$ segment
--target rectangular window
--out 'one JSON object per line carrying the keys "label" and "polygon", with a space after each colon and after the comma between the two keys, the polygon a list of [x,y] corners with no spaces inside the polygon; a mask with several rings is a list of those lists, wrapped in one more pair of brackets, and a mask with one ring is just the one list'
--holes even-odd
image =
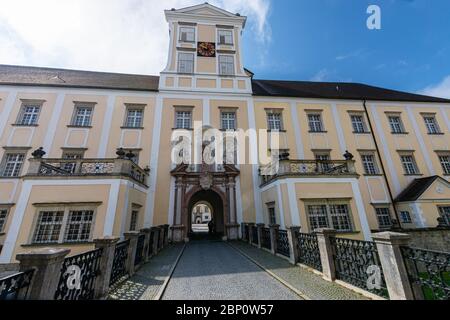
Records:
{"label": "rectangular window", "polygon": [[277,224],[276,215],[275,209],[273,205],[271,206],[269,206],[268,209],[269,221],[270,225],[275,225]]}
{"label": "rectangular window", "polygon": [[81,105],[77,105],[75,108],[75,112],[72,123],[73,126],[82,127],[87,127],[91,126],[91,120],[92,116],[93,108],[92,106]]}
{"label": "rectangular window", "polygon": [[424,120],[428,133],[429,134],[433,135],[434,134],[440,134],[441,132],[436,120],[435,116],[424,116]]}
{"label": "rectangular window", "polygon": [[192,53],[179,53],[178,58],[178,72],[181,73],[188,74],[192,74],[194,71],[194,54]]}
{"label": "rectangular window", "polygon": [[81,210],[79,211],[70,211],[69,214],[65,231],[64,241],[70,243],[84,242],[89,241],[90,238],[92,222],[93,222],[94,212],[90,210]]}
{"label": "rectangular window", "polygon": [[192,112],[190,111],[176,111],[176,129],[191,129],[192,127],[191,120],[192,116]]}
{"label": "rectangular window", "polygon": [[362,154],[361,157],[364,170],[365,174],[368,175],[375,175],[379,174],[378,168],[376,164],[375,157],[373,154]]}
{"label": "rectangular window", "polygon": [[8,215],[8,210],[6,209],[0,209],[0,233],[4,231],[4,227],[5,227]]}
{"label": "rectangular window", "polygon": [[195,28],[191,27],[180,27],[180,41],[185,42],[195,42]]}
{"label": "rectangular window", "polygon": [[6,153],[4,157],[3,163],[1,168],[1,172],[0,176],[5,177],[17,177],[21,174],[21,170],[24,162],[25,154],[23,153]]}
{"label": "rectangular window", "polygon": [[330,168],[330,163],[326,163],[331,160],[330,154],[328,152],[326,153],[315,153],[315,159],[319,161],[325,161],[323,162],[318,164],[318,168],[319,172],[327,172]]}
{"label": "rectangular window", "polygon": [[138,128],[142,127],[143,117],[143,109],[141,108],[136,108],[131,107],[127,108],[127,113],[126,118],[125,127],[130,128]]}
{"label": "rectangular window", "polygon": [[309,126],[311,132],[323,132],[323,126],[321,116],[320,114],[308,114],[308,118]]}
{"label": "rectangular window", "polygon": [[439,212],[441,216],[446,224],[446,225],[450,226],[450,206],[446,206],[442,207],[439,207]]}
{"label": "rectangular window", "polygon": [[233,31],[231,30],[220,30],[218,31],[219,43],[221,45],[233,45]]}
{"label": "rectangular window", "polygon": [[441,164],[445,175],[450,175],[450,155],[440,155],[439,158]]}
{"label": "rectangular window", "polygon": [[391,218],[390,209],[386,207],[382,208],[376,208],[376,213],[380,229],[388,229],[392,227],[392,222]]}
{"label": "rectangular window", "polygon": [[30,126],[37,125],[38,120],[40,112],[41,106],[40,104],[24,104],[22,107],[18,121],[18,125],[26,126]]}
{"label": "rectangular window", "polygon": [[268,124],[268,129],[272,131],[281,131],[283,130],[282,115],[281,113],[269,113],[267,114]]}
{"label": "rectangular window", "polygon": [[308,214],[310,225],[311,231],[314,231],[315,229],[322,228],[327,228],[331,225],[329,225],[327,210],[327,206],[325,205],[308,205]]}
{"label": "rectangular window", "polygon": [[236,113],[234,112],[230,112],[226,111],[228,112],[222,112],[221,115],[221,119],[222,129],[225,130],[236,130]]}
{"label": "rectangular window", "polygon": [[415,175],[419,174],[419,170],[418,169],[413,155],[401,155],[401,161],[406,175]]}
{"label": "rectangular window", "polygon": [[235,74],[234,57],[229,55],[219,55],[219,74],[222,75],[233,75]]}
{"label": "rectangular window", "polygon": [[64,214],[64,211],[43,211],[39,213],[39,214],[37,223],[33,239],[33,243],[39,244],[40,243],[58,243],[62,226]]}
{"label": "rectangular window", "polygon": [[137,210],[132,210],[131,214],[130,225],[130,231],[136,231],[137,227],[138,217],[139,211]]}
{"label": "rectangular window", "polygon": [[[68,150],[63,152],[62,159],[67,160],[76,160],[83,159],[84,157],[84,151],[70,151]],[[74,173],[76,169],[76,162],[64,162],[62,169],[63,169],[71,173]]]}
{"label": "rectangular window", "polygon": [[353,228],[351,220],[350,213],[349,205],[344,203],[337,203],[333,201],[327,201],[327,202],[309,205],[307,206],[307,210],[311,231],[320,228],[333,228],[341,232],[351,232]]}
{"label": "rectangular window", "polygon": [[397,134],[405,133],[404,127],[400,116],[389,116],[388,118],[392,133]]}
{"label": "rectangular window", "polygon": [[361,115],[351,115],[351,120],[354,132],[357,133],[366,133],[367,131],[364,119],[365,118]]}
{"label": "rectangular window", "polygon": [[351,220],[350,221],[349,210],[348,205],[342,204],[338,204],[340,205],[331,205],[329,206],[333,227],[338,231],[346,232],[347,231],[352,231]]}
{"label": "rectangular window", "polygon": [[400,218],[401,216],[402,223],[412,223],[412,221],[410,213],[407,211],[401,211],[400,214]]}

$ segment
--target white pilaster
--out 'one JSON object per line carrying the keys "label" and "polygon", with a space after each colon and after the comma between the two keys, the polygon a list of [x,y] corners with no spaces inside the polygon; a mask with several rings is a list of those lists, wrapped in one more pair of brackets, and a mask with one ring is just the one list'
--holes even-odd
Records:
{"label": "white pilaster", "polygon": [[104,118],[103,124],[100,141],[99,145],[98,158],[106,158],[106,155],[109,138],[111,126],[112,126],[112,121],[114,110],[114,106],[116,98],[116,95],[109,95],[108,97],[106,111]]}
{"label": "white pilaster", "polygon": [[53,142],[58,124],[60,123],[60,119],[63,106],[65,97],[64,93],[60,92],[57,96],[56,102],[52,114],[47,130],[44,140],[43,145],[44,150],[48,153],[46,154],[51,157],[50,155]]}
{"label": "white pilaster", "polygon": [[13,107],[17,97],[17,91],[15,90],[11,90],[5,102],[4,109],[2,113],[0,115],[0,140],[2,136],[8,120],[12,111]]}
{"label": "white pilaster", "polygon": [[304,159],[304,155],[303,142],[301,132],[297,109],[297,103],[295,102],[291,102],[290,105],[291,116],[294,130],[296,147],[297,149],[297,159]]}

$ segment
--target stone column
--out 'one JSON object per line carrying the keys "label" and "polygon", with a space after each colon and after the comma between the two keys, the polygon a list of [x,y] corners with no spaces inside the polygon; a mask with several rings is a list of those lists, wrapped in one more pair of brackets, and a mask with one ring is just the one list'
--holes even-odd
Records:
{"label": "stone column", "polygon": [[185,239],[184,231],[185,227],[182,220],[183,200],[183,182],[181,177],[176,177],[175,192],[174,220],[174,224],[171,228],[172,234],[172,242],[178,243],[179,242],[183,242]]}
{"label": "stone column", "polygon": [[141,232],[133,231],[133,232],[129,232],[124,234],[124,236],[126,240],[130,240],[130,243],[128,248],[128,252],[127,263],[126,262],[128,272],[131,277],[135,272],[135,260],[136,256],[137,244],[140,233]]}
{"label": "stone column", "polygon": [[276,255],[277,249],[277,241],[278,233],[280,226],[281,225],[270,225],[269,228],[270,228],[271,246],[271,253],[275,255]]}
{"label": "stone column", "polygon": [[153,244],[152,254],[153,256],[157,255],[158,251],[158,246],[159,232],[159,228],[157,227],[152,227],[151,230],[153,233]]}
{"label": "stone column", "polygon": [[149,228],[143,228],[145,229],[141,229],[141,233],[144,233],[145,235],[144,247],[143,260],[144,262],[148,262],[150,259],[149,249],[151,233],[151,229]]}
{"label": "stone column", "polygon": [[383,232],[374,234],[373,233],[372,237],[377,246],[378,252],[384,275],[386,284],[389,294],[391,300],[414,300],[414,294],[409,282],[407,270],[403,259],[400,247],[404,246],[408,246],[411,237],[407,234],[396,233],[392,232]]}
{"label": "stone column", "polygon": [[330,238],[335,237],[336,233],[335,229],[322,228],[320,229],[316,229],[315,232],[317,235],[318,244],[322,266],[322,271],[324,279],[330,281],[334,281],[336,278],[335,263],[334,265],[333,250]]}
{"label": "stone column", "polygon": [[229,197],[229,206],[228,204],[229,212],[228,217],[229,221],[226,226],[227,230],[227,234],[228,240],[238,240],[239,236],[239,224],[237,223],[236,200],[236,195],[235,178],[233,177],[229,177],[228,187]]}
{"label": "stone column", "polygon": [[54,300],[54,296],[57,289],[60,278],[62,266],[65,258],[70,252],[70,250],[60,249],[45,248],[27,253],[19,254],[15,257],[20,263],[20,271],[26,271],[31,269],[35,270],[30,288],[29,289],[27,299],[32,300]]}
{"label": "stone column", "polygon": [[99,299],[103,298],[108,294],[111,275],[115,253],[116,244],[120,239],[118,238],[109,237],[101,239],[94,239],[95,249],[102,249],[102,255],[100,261],[100,267],[101,273],[97,276],[95,284],[95,299]]}
{"label": "stone column", "polygon": [[262,249],[262,236],[263,228],[266,226],[263,224],[257,224],[258,240],[258,248]]}
{"label": "stone column", "polygon": [[298,261],[299,254],[298,249],[298,242],[297,233],[300,232],[301,227],[297,226],[292,226],[287,229],[287,233],[289,242],[290,252],[290,256],[289,260],[294,266]]}

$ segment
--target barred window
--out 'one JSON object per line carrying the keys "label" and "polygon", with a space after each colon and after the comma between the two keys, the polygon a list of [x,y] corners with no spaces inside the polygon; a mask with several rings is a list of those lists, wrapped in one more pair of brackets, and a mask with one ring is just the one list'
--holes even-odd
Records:
{"label": "barred window", "polygon": [[136,231],[137,227],[138,215],[139,214],[138,210],[132,210],[131,214],[130,225],[130,231]]}
{"label": "barred window", "polygon": [[407,211],[401,211],[400,213],[401,221],[404,223],[412,223],[412,219],[410,213]]}
{"label": "barred window", "polygon": [[333,228],[341,232],[351,232],[353,229],[352,220],[350,216],[350,211],[349,204],[341,203],[334,201],[329,200],[322,203],[308,205],[307,210],[311,231],[320,228]]}
{"label": "barred window", "polygon": [[6,209],[0,209],[0,232],[3,232],[4,228],[6,224],[8,214],[8,210]]}
{"label": "barred window", "polygon": [[365,123],[364,118],[362,115],[351,115],[351,120],[354,132],[357,133],[363,133],[367,132]]}
{"label": "barred window", "polygon": [[39,244],[40,243],[58,243],[62,226],[64,214],[64,211],[43,211],[39,213],[39,214],[34,236],[33,239],[33,243]]}
{"label": "barred window", "polygon": [[0,176],[5,177],[17,177],[20,175],[24,160],[26,154],[22,153],[6,153],[2,162],[3,163],[1,167],[1,172]]}
{"label": "barred window", "polygon": [[391,127],[392,133],[396,134],[405,133],[404,127],[400,116],[390,116],[388,117],[390,126]]}
{"label": "barred window", "polygon": [[180,41],[187,42],[195,42],[195,28],[191,27],[180,27]]}
{"label": "barred window", "polygon": [[402,155],[401,157],[401,161],[406,175],[417,175],[419,172],[413,155]]}
{"label": "barred window", "polygon": [[92,115],[93,107],[89,106],[81,106],[81,105],[75,107],[75,116],[74,114],[72,125],[80,127],[89,127],[91,124],[91,119]]}
{"label": "barred window", "polygon": [[219,44],[224,45],[233,45],[233,31],[231,30],[219,30],[218,32]]}
{"label": "barred window", "polygon": [[450,175],[450,155],[442,155],[438,157],[440,158],[439,159],[441,164],[444,171],[444,174],[449,175]]}
{"label": "barred window", "polygon": [[327,209],[327,205],[309,205],[308,208],[308,213],[310,225],[310,227],[312,231],[319,228],[326,228],[330,227],[328,219]]}
{"label": "barred window", "polygon": [[384,208],[376,208],[376,213],[380,229],[388,229],[392,227],[392,221],[390,211],[391,210],[387,207],[382,207]]}
{"label": "barred window", "polygon": [[219,74],[222,75],[233,75],[235,74],[234,57],[229,55],[219,55]]}
{"label": "barred window", "polygon": [[191,129],[192,125],[191,122],[192,112],[188,111],[176,111],[176,129]]}
{"label": "barred window", "polygon": [[424,120],[427,130],[429,134],[440,134],[441,132],[436,120],[437,119],[433,116],[428,116],[424,117]]}
{"label": "barred window", "polygon": [[92,222],[93,222],[94,212],[90,210],[82,210],[78,211],[70,211],[69,214],[65,231],[64,242],[84,242],[89,240],[90,238]]}
{"label": "barred window", "polygon": [[40,113],[41,105],[35,104],[26,104],[28,105],[23,105],[21,111],[20,116],[18,122],[19,125],[28,126],[36,125],[38,121],[39,113]]}
{"label": "barred window", "polygon": [[272,112],[267,114],[268,124],[268,129],[272,131],[279,131],[283,130],[282,115],[281,113],[272,113]]}
{"label": "barred window", "polygon": [[379,173],[378,170],[375,160],[375,156],[372,154],[365,154],[361,155],[362,162],[364,169],[364,171],[366,175],[375,175]]}
{"label": "barred window", "polygon": [[309,127],[311,132],[323,132],[323,126],[321,116],[320,114],[309,114],[308,117]]}
{"label": "barred window", "polygon": [[142,127],[143,117],[143,110],[139,108],[129,108],[128,110],[127,108],[127,113],[125,126],[129,128],[138,128]]}
{"label": "barred window", "polygon": [[442,217],[447,225],[450,226],[450,206],[445,206],[443,207],[439,207],[439,212]]}
{"label": "barred window", "polygon": [[179,53],[178,58],[178,71],[179,73],[192,74],[194,71],[194,54],[190,53]]}
{"label": "barred window", "polygon": [[221,117],[222,129],[225,130],[235,130],[236,128],[236,113],[234,112],[223,112],[221,113]]}
{"label": "barred window", "polygon": [[329,207],[332,220],[333,227],[338,231],[352,231],[351,220],[350,221],[349,210],[348,205],[342,204],[338,204],[340,205],[330,205]]}

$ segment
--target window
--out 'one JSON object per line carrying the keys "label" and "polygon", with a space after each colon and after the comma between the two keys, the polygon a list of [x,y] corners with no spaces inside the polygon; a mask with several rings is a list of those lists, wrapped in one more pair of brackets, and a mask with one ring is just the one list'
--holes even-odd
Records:
{"label": "window", "polygon": [[388,229],[392,227],[392,222],[391,217],[390,210],[388,207],[385,207],[381,208],[376,208],[376,213],[380,229]]}
{"label": "window", "polygon": [[180,41],[185,42],[195,42],[195,28],[191,27],[180,27]]}
{"label": "window", "polygon": [[439,207],[439,212],[442,217],[447,225],[450,226],[450,206],[446,206],[444,207]]}
{"label": "window", "polygon": [[390,126],[393,134],[398,134],[405,133],[404,127],[400,116],[390,116],[388,117]]}
{"label": "window", "polygon": [[321,116],[320,114],[309,114],[308,117],[309,127],[311,132],[322,132],[324,131],[323,128]]}
{"label": "window", "polygon": [[274,204],[270,204],[269,206],[268,204],[268,208],[269,224],[271,225],[275,225],[277,224],[276,215]]}
{"label": "window", "polygon": [[228,112],[223,112],[221,113],[221,117],[222,129],[225,130],[236,130],[236,113],[227,111]]}
{"label": "window", "polygon": [[401,211],[400,214],[401,219],[402,223],[412,223],[412,219],[410,213],[407,211]]}
{"label": "window", "polygon": [[92,116],[93,108],[92,106],[82,105],[77,105],[75,108],[75,112],[72,123],[73,126],[82,127],[89,127],[91,124],[91,120]]}
{"label": "window", "polygon": [[138,217],[139,211],[137,210],[132,210],[131,214],[130,225],[130,231],[136,231],[137,227]]}
{"label": "window", "polygon": [[191,122],[192,112],[190,111],[176,111],[176,129],[191,129]]}
{"label": "window", "polygon": [[441,132],[436,120],[435,116],[424,116],[424,120],[428,133],[432,135],[435,134],[440,134]]}
{"label": "window", "polygon": [[376,164],[375,157],[373,154],[362,154],[361,157],[364,170],[365,174],[368,175],[375,175],[379,174],[378,168]]}
{"label": "window", "polygon": [[0,233],[4,231],[4,228],[6,224],[8,213],[8,211],[9,210],[1,208],[3,209],[0,209]]}
{"label": "window", "polygon": [[282,115],[281,113],[273,113],[271,112],[267,114],[268,124],[268,129],[272,131],[281,131],[283,130]]}
{"label": "window", "polygon": [[37,125],[38,120],[40,112],[41,106],[40,104],[24,104],[22,107],[17,124],[19,125],[26,126],[30,126]]}
{"label": "window", "polygon": [[351,231],[352,229],[351,223],[350,219],[348,206],[343,204],[338,204],[340,205],[330,205],[329,207],[332,220],[332,223],[334,228],[339,231]]}
{"label": "window", "polygon": [[367,131],[364,119],[365,118],[361,115],[351,115],[351,120],[354,132],[357,133],[366,133]]}
{"label": "window", "polygon": [[[63,151],[62,159],[67,160],[76,160],[83,159],[84,157],[84,151],[82,150],[65,150],[67,151]],[[64,162],[63,167],[63,169],[71,173],[74,173],[76,169],[76,162]]]}
{"label": "window", "polygon": [[401,161],[406,175],[415,175],[419,174],[419,170],[418,169],[413,155],[401,155]]}
{"label": "window", "polygon": [[441,164],[444,171],[444,174],[449,175],[450,175],[450,155],[440,155],[439,158]]}
{"label": "window", "polygon": [[308,208],[308,213],[311,231],[314,231],[315,229],[322,228],[328,228],[329,224],[327,212],[327,206],[325,205],[309,205]]}
{"label": "window", "polygon": [[324,163],[319,163],[318,166],[319,172],[327,172],[330,168],[330,163],[325,163],[331,160],[329,151],[325,153],[321,152],[323,153],[315,153],[315,159],[318,161],[327,161]]}
{"label": "window", "polygon": [[92,222],[93,222],[94,212],[91,210],[82,210],[78,211],[70,211],[65,231],[64,241],[69,243],[84,242],[88,241],[90,238]]}
{"label": "window", "polygon": [[0,176],[5,177],[17,177],[20,175],[25,156],[25,154],[23,153],[6,153],[4,157],[3,163],[1,167],[1,172]]}
{"label": "window", "polygon": [[222,45],[233,45],[233,31],[231,30],[219,30],[218,32],[219,44]]}
{"label": "window", "polygon": [[142,127],[143,117],[143,108],[129,107],[127,109],[126,121],[125,122],[125,127],[130,128],[140,128]]}
{"label": "window", "polygon": [[38,221],[33,239],[33,243],[57,243],[59,239],[63,221],[64,211],[43,211],[39,213]]}
{"label": "window", "polygon": [[234,75],[235,73],[234,61],[234,57],[229,55],[219,55],[219,74],[222,75]]}
{"label": "window", "polygon": [[308,205],[307,208],[308,215],[311,231],[320,228],[333,228],[341,232],[349,232],[353,230],[352,224],[350,216],[350,210],[348,204],[340,203],[335,203],[331,201],[331,202],[320,203],[316,204]]}
{"label": "window", "polygon": [[179,53],[178,58],[178,71],[179,73],[192,74],[194,71],[194,54],[192,53]]}

